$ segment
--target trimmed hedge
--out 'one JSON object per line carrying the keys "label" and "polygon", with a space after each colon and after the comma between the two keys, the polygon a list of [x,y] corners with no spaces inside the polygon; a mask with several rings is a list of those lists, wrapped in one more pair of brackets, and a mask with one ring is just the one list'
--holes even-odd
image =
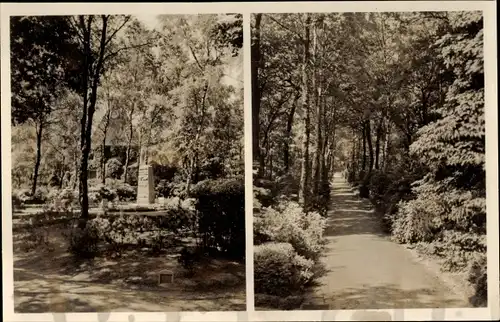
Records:
{"label": "trimmed hedge", "polygon": [[245,256],[245,221],[244,182],[243,178],[206,180],[194,186],[191,192],[191,196],[197,199],[196,208],[198,215],[198,234],[201,239],[203,248],[208,249],[214,249],[232,258],[242,260]]}

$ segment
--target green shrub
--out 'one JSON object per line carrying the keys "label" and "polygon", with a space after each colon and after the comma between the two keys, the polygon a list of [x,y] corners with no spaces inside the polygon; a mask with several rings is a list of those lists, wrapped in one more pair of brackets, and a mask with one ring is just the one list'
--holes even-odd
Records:
{"label": "green shrub", "polygon": [[268,243],[259,245],[254,248],[254,277],[255,293],[261,293],[273,295],[286,296],[294,294],[303,291],[305,286],[313,277],[312,269],[314,262],[306,259],[296,253],[291,244],[285,243]]}
{"label": "green shrub", "polygon": [[326,225],[326,219],[314,212],[304,213],[302,208],[297,203],[290,201],[286,201],[279,204],[276,208],[264,208],[261,214],[255,216],[254,223],[254,236],[256,244],[271,241],[277,242],[290,243],[298,254],[310,259],[317,259],[321,253],[325,241],[323,235]]}
{"label": "green shrub", "polygon": [[197,199],[196,208],[198,215],[198,233],[204,247],[218,250],[227,255],[236,259],[243,259],[245,255],[245,215],[244,192],[244,180],[241,178],[229,179],[206,180],[199,183],[193,187],[192,196]]}

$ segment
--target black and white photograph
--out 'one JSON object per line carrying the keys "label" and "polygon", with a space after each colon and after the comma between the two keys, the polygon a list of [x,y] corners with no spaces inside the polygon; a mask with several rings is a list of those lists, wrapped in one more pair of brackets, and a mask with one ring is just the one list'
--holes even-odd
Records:
{"label": "black and white photograph", "polygon": [[255,13],[251,15],[251,65],[252,107],[254,280],[255,310],[336,310],[458,308],[487,307],[485,119],[483,44],[483,11],[415,11],[411,12]]}
{"label": "black and white photograph", "polygon": [[3,320],[11,322],[109,322],[354,321],[497,320],[500,316],[497,46],[495,1],[408,1],[73,3],[0,3],[1,91],[2,268]]}
{"label": "black and white photograph", "polygon": [[193,14],[161,15],[159,11],[157,15],[48,15],[10,16],[11,152],[11,168],[14,307],[15,313],[95,312],[246,311],[243,101],[243,34],[241,14]]}

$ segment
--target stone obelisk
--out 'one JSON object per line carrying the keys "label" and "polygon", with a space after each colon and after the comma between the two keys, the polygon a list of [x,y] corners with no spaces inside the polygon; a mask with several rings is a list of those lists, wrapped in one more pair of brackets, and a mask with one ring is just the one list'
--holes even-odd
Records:
{"label": "stone obelisk", "polygon": [[146,149],[141,149],[138,171],[138,179],[137,200],[137,204],[141,205],[145,205],[154,203],[155,199],[154,180],[153,174],[153,170],[152,166],[148,165],[145,160],[147,151]]}

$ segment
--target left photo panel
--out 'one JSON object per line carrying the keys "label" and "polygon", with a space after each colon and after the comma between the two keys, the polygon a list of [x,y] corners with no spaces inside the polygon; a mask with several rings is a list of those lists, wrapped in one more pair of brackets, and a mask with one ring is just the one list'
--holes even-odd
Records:
{"label": "left photo panel", "polygon": [[10,16],[11,167],[14,306],[15,313],[94,312],[246,311],[244,141],[243,66],[243,19],[241,14],[193,14],[189,15],[87,15],[61,16]]}

